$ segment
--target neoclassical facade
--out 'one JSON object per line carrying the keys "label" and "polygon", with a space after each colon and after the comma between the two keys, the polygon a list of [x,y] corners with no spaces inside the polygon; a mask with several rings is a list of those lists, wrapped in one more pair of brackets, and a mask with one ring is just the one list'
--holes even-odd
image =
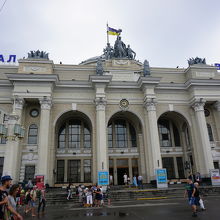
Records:
{"label": "neoclassical facade", "polygon": [[[47,58],[30,58],[19,60],[18,65],[0,65],[0,124],[7,129],[7,134],[0,136],[0,174],[11,174],[16,182],[33,178],[35,174],[45,175],[45,181],[53,186],[70,182],[77,183],[97,183],[97,171],[108,170],[113,177],[115,184],[122,184],[122,177],[125,172],[131,177],[140,173],[144,178],[144,183],[155,179],[155,168],[166,168],[168,173],[168,179],[182,179],[188,176],[189,172],[200,172],[203,177],[208,177],[211,168],[219,168],[220,158],[220,74],[214,66],[203,64],[192,64],[187,69],[173,68],[161,68],[151,67],[149,75],[144,75],[144,66],[141,62],[131,59],[101,59],[102,74],[97,74],[97,61],[92,59],[77,65],[55,64]],[[24,129],[24,135],[15,132],[17,126],[21,125]]]}

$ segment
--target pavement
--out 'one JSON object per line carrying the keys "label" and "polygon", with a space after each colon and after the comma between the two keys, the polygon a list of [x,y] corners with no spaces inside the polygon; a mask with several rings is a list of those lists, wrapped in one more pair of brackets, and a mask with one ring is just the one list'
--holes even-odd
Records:
{"label": "pavement", "polygon": [[204,198],[204,202],[206,207],[206,211],[198,211],[198,217],[191,217],[191,208],[187,203],[186,199],[166,199],[147,201],[142,200],[138,201],[116,202],[112,204],[112,206],[100,208],[83,208],[71,206],[64,207],[58,206],[53,206],[47,207],[46,212],[44,215],[41,214],[37,217],[25,216],[24,217],[25,220],[41,219],[44,220],[70,220],[74,219],[81,220],[97,220],[101,219],[110,220],[148,220],[188,220],[192,219],[205,220],[220,220],[220,196],[210,196]]}

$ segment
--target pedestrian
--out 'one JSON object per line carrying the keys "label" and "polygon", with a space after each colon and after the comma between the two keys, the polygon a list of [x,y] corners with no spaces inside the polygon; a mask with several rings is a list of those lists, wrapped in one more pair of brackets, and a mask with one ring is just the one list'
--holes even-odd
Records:
{"label": "pedestrian", "polygon": [[46,189],[42,189],[38,191],[40,192],[39,195],[40,195],[39,198],[38,211],[38,215],[39,215],[41,208],[42,204],[43,205],[42,209],[42,213],[43,215],[45,211],[46,201]]}
{"label": "pedestrian", "polygon": [[137,189],[138,184],[137,186],[137,179],[135,175],[133,178],[133,184]]}
{"label": "pedestrian", "polygon": [[197,217],[197,206],[201,205],[200,204],[199,202],[200,198],[200,193],[198,187],[199,185],[196,181],[194,184],[194,187],[191,199],[191,203],[193,212],[192,216],[195,217]]}
{"label": "pedestrian", "polygon": [[32,217],[35,217],[36,215],[36,205],[37,193],[36,189],[38,188],[35,186],[34,186],[30,193],[31,201],[30,201],[32,213]]}
{"label": "pedestrian", "polygon": [[125,173],[123,177],[124,181],[124,185],[127,185],[127,181],[128,177],[126,173]]}
{"label": "pedestrian", "polygon": [[109,178],[110,185],[113,185],[113,175],[111,174],[110,173]]}
{"label": "pedestrian", "polygon": [[[16,184],[12,185],[12,186],[9,191],[9,195],[8,198],[10,206],[17,212],[18,212],[17,209],[17,203],[16,201],[17,197],[18,192],[19,194],[19,190],[20,186],[17,184]],[[19,219],[16,214],[15,214],[12,212],[10,212],[10,218],[11,220],[15,220]]]}
{"label": "pedestrian", "polygon": [[31,203],[31,198],[30,194],[31,190],[32,189],[28,188],[25,194],[24,205],[25,205],[24,210],[25,214],[26,214],[31,210],[31,206],[30,201]]}
{"label": "pedestrian", "polygon": [[202,181],[201,175],[198,171],[195,176],[195,181],[199,183],[200,186]]}
{"label": "pedestrian", "polygon": [[93,195],[92,186],[89,186],[89,187],[86,193],[87,205],[88,206],[92,207],[93,203]]}
{"label": "pedestrian", "polygon": [[97,186],[96,195],[95,200],[96,198],[96,207],[100,207],[102,198],[101,190],[99,186]]}
{"label": "pedestrian", "polygon": [[8,175],[1,177],[1,181],[2,185],[0,187],[0,220],[6,220],[10,218],[9,213],[13,215],[15,219],[16,217],[17,219],[18,220],[23,220],[23,218],[11,205],[9,201],[8,194],[7,190],[8,191],[11,185],[12,178]]}
{"label": "pedestrian", "polygon": [[109,186],[107,186],[106,193],[106,198],[108,201],[108,206],[111,206],[111,201],[112,197],[111,192],[111,187]]}
{"label": "pedestrian", "polygon": [[192,179],[187,179],[187,183],[185,187],[184,199],[185,198],[187,194],[188,198],[188,202],[191,207],[192,207],[193,215],[193,216],[197,216],[194,204],[194,198],[192,198],[192,195],[194,191],[195,186],[194,185],[192,181]]}
{"label": "pedestrian", "polygon": [[67,194],[67,199],[68,201],[71,197],[72,199],[72,192],[73,194],[72,189],[72,185],[70,182],[67,188],[68,196]]}
{"label": "pedestrian", "polygon": [[140,174],[138,177],[138,187],[143,189],[143,178]]}
{"label": "pedestrian", "polygon": [[33,188],[33,184],[31,179],[29,178],[28,182],[26,186],[28,188],[32,189]]}
{"label": "pedestrian", "polygon": [[82,204],[83,202],[83,196],[82,198],[83,194],[83,191],[81,185],[80,186],[79,184],[78,189],[79,203]]}

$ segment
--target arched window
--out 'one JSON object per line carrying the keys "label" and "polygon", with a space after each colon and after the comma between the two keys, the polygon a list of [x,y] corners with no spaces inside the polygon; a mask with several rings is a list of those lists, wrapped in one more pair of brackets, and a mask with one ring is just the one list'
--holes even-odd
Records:
{"label": "arched window", "polygon": [[121,119],[113,121],[108,125],[108,147],[110,148],[114,147],[115,148],[126,148],[130,146],[133,147],[137,147],[136,135],[136,131],[132,124],[131,124],[125,120]]}
{"label": "arched window", "polygon": [[38,128],[36,124],[31,124],[33,125],[30,125],[28,133],[28,144],[37,144],[38,134]]}
{"label": "arched window", "polygon": [[84,122],[80,120],[72,119],[67,121],[60,127],[60,128],[58,132],[58,148],[91,148],[91,132],[89,126]]}
{"label": "arched window", "polygon": [[212,129],[210,124],[207,124],[207,128],[209,137],[209,141],[211,142],[215,140],[214,139]]}

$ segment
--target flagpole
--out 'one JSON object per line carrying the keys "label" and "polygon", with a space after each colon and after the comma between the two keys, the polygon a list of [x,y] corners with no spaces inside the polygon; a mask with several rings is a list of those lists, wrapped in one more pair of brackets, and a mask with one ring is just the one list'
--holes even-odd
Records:
{"label": "flagpole", "polygon": [[108,30],[108,21],[107,23],[107,45],[109,43],[109,39]]}

